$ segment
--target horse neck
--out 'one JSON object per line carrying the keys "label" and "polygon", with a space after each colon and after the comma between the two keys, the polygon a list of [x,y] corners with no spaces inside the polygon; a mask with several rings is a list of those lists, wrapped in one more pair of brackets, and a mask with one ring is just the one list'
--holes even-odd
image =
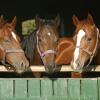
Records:
{"label": "horse neck", "polygon": [[100,39],[99,41],[97,51],[96,55],[93,60],[93,63],[97,65],[98,64],[100,64]]}
{"label": "horse neck", "polygon": [[57,65],[62,64],[70,64],[70,63],[72,59],[74,50],[74,46],[73,42],[71,38],[64,38],[66,39],[61,38],[60,40],[61,40],[58,44],[58,49],[56,57],[56,64],[59,64]]}

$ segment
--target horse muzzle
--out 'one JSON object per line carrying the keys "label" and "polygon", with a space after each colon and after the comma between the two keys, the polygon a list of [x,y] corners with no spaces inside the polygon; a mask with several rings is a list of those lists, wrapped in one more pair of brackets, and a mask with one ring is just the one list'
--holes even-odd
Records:
{"label": "horse muzzle", "polygon": [[19,61],[21,62],[17,61],[12,64],[14,66],[15,70],[18,74],[21,74],[25,72],[29,69],[29,63],[26,59],[26,61],[23,60]]}
{"label": "horse muzzle", "polygon": [[71,66],[71,68],[76,72],[82,72],[83,66],[85,65],[78,63],[80,62],[75,62],[74,64],[72,61]]}
{"label": "horse muzzle", "polygon": [[55,72],[56,67],[55,63],[49,63],[43,66],[45,66],[46,73],[51,74]]}
{"label": "horse muzzle", "polygon": [[16,71],[19,75],[20,74],[28,70],[29,68],[29,62],[25,56],[23,52],[19,53],[8,53],[6,57],[6,62],[13,66],[13,68],[15,69],[15,73]]}

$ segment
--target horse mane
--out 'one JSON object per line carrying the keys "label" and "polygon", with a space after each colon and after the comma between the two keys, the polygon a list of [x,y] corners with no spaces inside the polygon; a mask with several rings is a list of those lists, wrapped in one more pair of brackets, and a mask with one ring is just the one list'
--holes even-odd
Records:
{"label": "horse mane", "polygon": [[[50,19],[45,19],[43,22],[44,25],[49,26],[50,26],[50,27],[54,25],[54,20]],[[57,29],[58,32],[60,33],[62,28],[62,25],[60,24]],[[59,33],[60,38],[61,36],[60,35]]]}
{"label": "horse mane", "polygon": [[33,59],[35,47],[36,47],[36,39],[37,41],[36,36],[36,30],[34,31],[28,35],[24,36],[21,42],[21,46],[25,53],[26,56],[27,54],[26,58],[27,57],[31,63],[32,58]]}

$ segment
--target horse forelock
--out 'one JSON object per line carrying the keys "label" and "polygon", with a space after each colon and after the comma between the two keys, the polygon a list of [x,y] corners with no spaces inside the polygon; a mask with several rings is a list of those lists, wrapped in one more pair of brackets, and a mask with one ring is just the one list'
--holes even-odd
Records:
{"label": "horse forelock", "polygon": [[0,28],[5,27],[3,26],[8,25],[7,21],[5,20],[0,20]]}

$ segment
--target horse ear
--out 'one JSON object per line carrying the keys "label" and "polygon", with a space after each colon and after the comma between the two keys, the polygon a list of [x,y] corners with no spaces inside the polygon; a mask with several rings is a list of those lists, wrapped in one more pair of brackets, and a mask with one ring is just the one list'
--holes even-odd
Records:
{"label": "horse ear", "polygon": [[78,18],[74,15],[73,15],[72,19],[75,26],[78,26],[76,25],[80,22]]}
{"label": "horse ear", "polygon": [[61,22],[60,17],[60,15],[58,14],[55,19],[54,22],[57,28],[59,27]]}
{"label": "horse ear", "polygon": [[37,29],[41,26],[42,20],[37,14],[35,18],[36,29]]}
{"label": "horse ear", "polygon": [[39,21],[40,19],[38,15],[36,15],[35,19],[36,29],[38,29],[39,25]]}
{"label": "horse ear", "polygon": [[3,15],[1,15],[0,20],[4,20]]}
{"label": "horse ear", "polygon": [[0,23],[2,23],[4,20],[3,15],[1,15],[0,19]]}
{"label": "horse ear", "polygon": [[88,12],[88,16],[87,19],[91,25],[94,25],[94,23],[92,15],[89,13]]}
{"label": "horse ear", "polygon": [[17,17],[15,16],[12,21],[11,24],[14,28],[16,27],[17,19]]}
{"label": "horse ear", "polygon": [[2,14],[0,17],[0,27],[1,29],[3,22],[4,24],[4,19]]}

